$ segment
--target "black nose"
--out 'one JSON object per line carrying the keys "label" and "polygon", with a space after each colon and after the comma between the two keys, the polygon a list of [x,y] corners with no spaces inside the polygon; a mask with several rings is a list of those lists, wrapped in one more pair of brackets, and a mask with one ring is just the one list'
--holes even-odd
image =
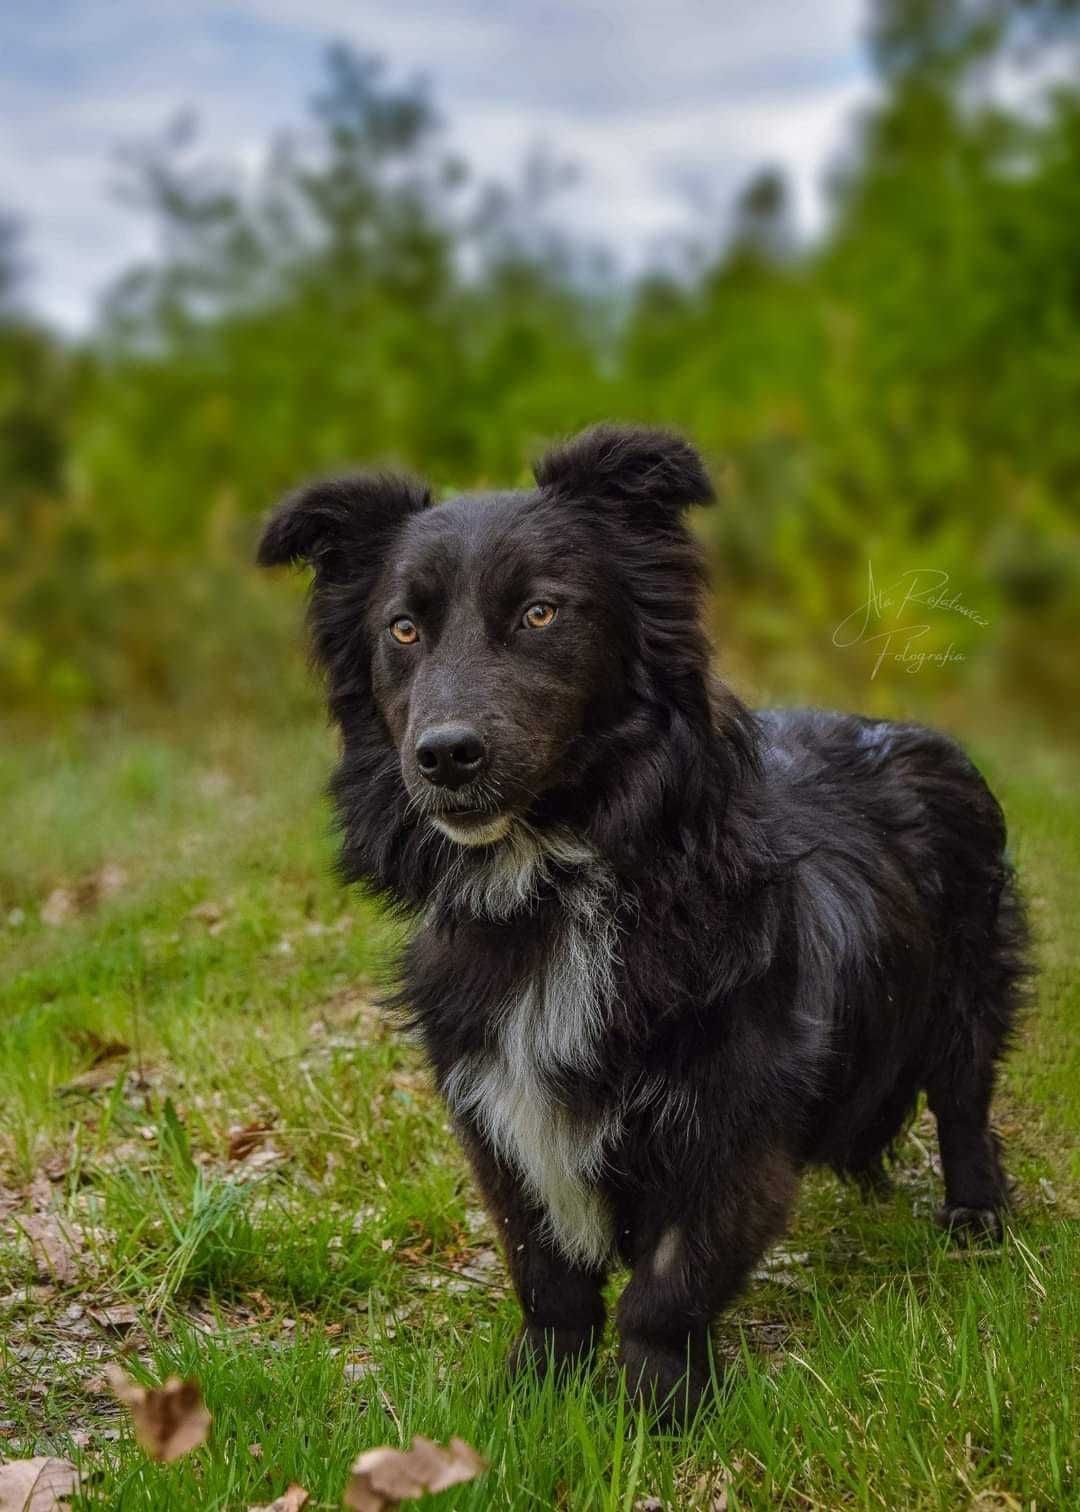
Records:
{"label": "black nose", "polygon": [[419,737],[415,749],[417,764],[423,776],[432,784],[456,789],[479,776],[487,761],[487,751],[477,731],[468,725],[455,723],[431,727]]}

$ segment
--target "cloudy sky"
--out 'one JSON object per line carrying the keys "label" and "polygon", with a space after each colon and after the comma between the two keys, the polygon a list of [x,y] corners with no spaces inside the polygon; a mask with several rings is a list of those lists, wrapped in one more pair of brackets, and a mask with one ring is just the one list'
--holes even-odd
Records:
{"label": "cloudy sky", "polygon": [[0,7],[0,206],[22,219],[36,307],[70,330],[86,325],[97,294],[116,272],[152,246],[151,230],[113,194],[117,146],[155,133],[184,106],[196,109],[206,153],[255,165],[275,130],[303,122],[306,103],[318,87],[325,44],[338,37],[385,58],[393,76],[426,78],[454,145],[482,176],[513,180],[530,149],[543,142],[580,167],[577,184],[558,201],[558,214],[609,245],[629,266],[638,265],[707,203],[720,215],[751,171],[765,162],[785,166],[795,189],[798,218],[807,231],[821,222],[821,173],[845,142],[852,115],[873,89],[860,43],[862,0],[466,0],[20,0]]}

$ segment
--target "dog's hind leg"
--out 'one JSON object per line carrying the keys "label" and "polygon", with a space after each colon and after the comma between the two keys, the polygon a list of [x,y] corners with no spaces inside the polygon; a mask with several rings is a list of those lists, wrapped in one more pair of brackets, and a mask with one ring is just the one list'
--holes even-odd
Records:
{"label": "dog's hind leg", "polygon": [[1008,1208],[1008,1185],[1000,1161],[996,1137],[989,1123],[989,1108],[993,1082],[992,1061],[983,1053],[983,1057],[965,1065],[955,1064],[937,1076],[927,1091],[929,1104],[936,1117],[945,1188],[945,1202],[935,1219],[943,1228],[1000,1239],[1002,1235],[1002,1213]]}
{"label": "dog's hind leg", "polygon": [[1019,1008],[1021,989],[1027,971],[1022,957],[1026,941],[1022,912],[1010,882],[1003,892],[993,938],[983,960],[970,970],[952,996],[952,1024],[947,1053],[925,1082],[929,1104],[936,1118],[945,1187],[945,1204],[936,1217],[940,1226],[963,1233],[1002,1238],[1002,1215],[1009,1207],[1009,1185],[1000,1161],[997,1137],[989,1124],[996,1063],[1006,1050]]}
{"label": "dog's hind leg", "polygon": [[918,1084],[906,1077],[875,1111],[864,1127],[858,1131],[846,1152],[843,1162],[835,1167],[841,1175],[854,1181],[864,1200],[880,1199],[891,1194],[893,1186],[886,1162],[889,1152],[908,1121],[915,1105],[918,1091]]}

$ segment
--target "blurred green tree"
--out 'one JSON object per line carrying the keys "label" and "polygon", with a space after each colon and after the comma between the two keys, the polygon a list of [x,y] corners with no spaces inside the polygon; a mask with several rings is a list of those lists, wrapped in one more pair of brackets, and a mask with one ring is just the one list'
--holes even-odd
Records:
{"label": "blurred green tree", "polygon": [[[481,186],[445,147],[438,118],[423,88],[393,82],[377,61],[334,47],[306,130],[282,136],[244,173],[205,160],[189,116],[123,154],[121,192],[158,227],[157,252],[111,290],[95,337],[74,353],[19,312],[13,234],[0,234],[0,552],[8,573],[0,604],[9,632],[0,678],[24,702],[45,695],[107,703],[140,692],[180,699],[214,684],[235,698],[272,699],[248,632],[282,634],[275,592],[243,569],[255,513],[304,474],[373,461],[413,466],[446,488],[512,480],[545,439],[610,414],[681,426],[726,464],[726,502],[702,524],[717,574],[719,623],[745,656],[811,690],[834,626],[864,592],[868,557],[883,577],[929,563],[976,589],[991,629],[956,626],[984,681],[997,678],[1048,699],[1073,675],[1080,490],[1080,111],[1077,0],[873,0],[866,39],[881,85],[832,181],[832,219],[814,245],[800,243],[784,177],[766,166],[745,187],[713,252],[626,284],[549,213],[572,171],[549,152],[535,154],[516,188]],[[832,659],[827,675],[866,677],[864,665]]]}

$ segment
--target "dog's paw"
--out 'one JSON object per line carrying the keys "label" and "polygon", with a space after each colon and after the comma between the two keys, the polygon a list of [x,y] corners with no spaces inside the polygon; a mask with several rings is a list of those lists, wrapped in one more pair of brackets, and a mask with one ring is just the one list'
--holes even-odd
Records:
{"label": "dog's paw", "polygon": [[658,1427],[680,1427],[693,1418],[712,1386],[707,1349],[671,1351],[639,1340],[623,1338],[617,1363],[625,1375],[627,1392],[650,1413]]}
{"label": "dog's paw", "polygon": [[533,1325],[526,1325],[512,1347],[507,1360],[508,1371],[512,1379],[530,1371],[542,1376],[553,1370],[560,1377],[591,1362],[600,1342],[600,1328],[543,1328]]}
{"label": "dog's paw", "polygon": [[1004,1235],[1002,1216],[1000,1209],[946,1204],[934,1214],[937,1226],[947,1231],[959,1244],[983,1240],[1000,1243]]}

